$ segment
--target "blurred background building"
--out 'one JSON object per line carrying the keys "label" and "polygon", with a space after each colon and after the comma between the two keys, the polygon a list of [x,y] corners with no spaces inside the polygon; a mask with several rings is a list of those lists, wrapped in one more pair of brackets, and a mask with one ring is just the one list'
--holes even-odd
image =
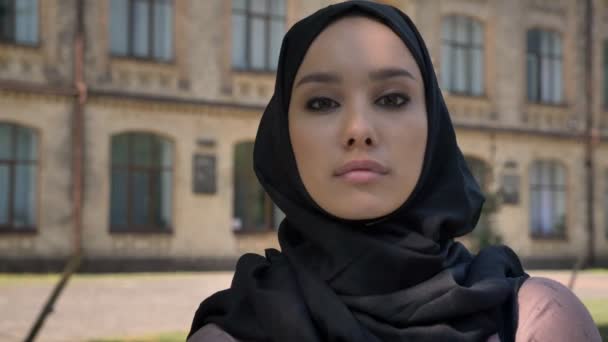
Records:
{"label": "blurred background building", "polygon": [[[231,266],[241,253],[277,246],[275,229],[283,216],[260,187],[252,169],[252,149],[258,122],[274,86],[274,73],[282,36],[292,23],[333,1],[313,0],[95,0],[0,0],[0,271],[57,269],[74,252],[82,252],[87,270],[198,269]],[[477,228],[464,242],[474,248],[500,241],[515,249],[527,266],[571,266],[582,257],[599,265],[608,265],[608,0],[403,0],[387,1],[408,13],[419,27],[431,53],[457,132],[460,146],[489,200]]]}

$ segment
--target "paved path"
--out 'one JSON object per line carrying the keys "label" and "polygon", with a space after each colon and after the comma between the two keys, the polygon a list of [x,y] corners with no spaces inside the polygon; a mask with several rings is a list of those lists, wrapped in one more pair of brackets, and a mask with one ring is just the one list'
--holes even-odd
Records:
{"label": "paved path", "polygon": [[[578,273],[575,279],[573,289],[576,295],[583,300],[588,299],[600,299],[598,298],[608,299],[608,272],[597,273],[589,272],[581,272],[583,273]],[[566,271],[532,271],[528,273],[532,276],[536,276],[550,278],[555,280],[567,286],[570,280],[572,272]]]}
{"label": "paved path", "polygon": [[[232,276],[230,272],[170,275],[98,276],[77,277],[71,280],[56,304],[54,312],[48,317],[37,341],[61,342],[84,341],[92,338],[128,336],[139,336],[157,332],[186,331],[201,300],[218,290],[228,287]],[[54,285],[54,281],[42,280],[26,280],[22,282],[0,283],[0,342],[23,341],[33,321],[45,302]]]}
{"label": "paved path", "polygon": [[[180,331],[187,331],[194,312],[201,300],[216,291],[229,286],[232,274],[228,272],[210,272],[191,274],[120,275],[112,276],[78,276],[70,282],[55,307],[55,311],[48,318],[37,341],[50,342],[76,342],[103,337],[138,336],[159,332]],[[0,342],[22,341],[36,316],[55,284],[53,280],[25,279],[17,281],[0,282]],[[601,298],[608,298],[608,273],[581,273],[575,285],[575,291],[582,299]],[[567,284],[570,272],[532,272],[533,275],[549,277]]]}

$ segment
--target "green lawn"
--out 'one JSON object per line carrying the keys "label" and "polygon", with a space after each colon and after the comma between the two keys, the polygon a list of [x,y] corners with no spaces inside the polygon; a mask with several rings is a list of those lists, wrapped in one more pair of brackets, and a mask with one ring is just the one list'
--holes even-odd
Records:
{"label": "green lawn", "polygon": [[[102,273],[98,274],[90,273],[78,273],[72,276],[71,280],[98,279],[119,279],[123,278],[132,279],[153,279],[164,278],[174,276],[189,276],[196,277],[200,276],[200,272],[170,272],[156,273],[152,272],[148,273],[144,272],[137,272],[135,273]],[[39,282],[56,283],[60,278],[61,274],[55,273],[0,273],[0,285],[9,285],[17,283]],[[204,272],[210,274],[214,272]]]}
{"label": "green lawn", "polygon": [[[172,342],[177,341],[184,342],[187,332],[166,332],[134,337],[121,337],[106,339],[96,339],[87,342]],[[602,335],[603,341],[608,342],[608,298],[584,300],[583,301],[590,312]],[[5,285],[9,285],[17,283],[40,282],[56,283],[59,278],[59,274],[12,274],[0,273],[0,286]],[[121,273],[117,274],[76,274],[73,279],[102,278],[124,278],[139,277],[148,278],[165,277],[172,274],[162,273]],[[597,273],[608,273],[608,269],[591,269],[584,272]],[[197,273],[183,272],[178,272],[173,275],[188,275],[197,276]]]}
{"label": "green lawn", "polygon": [[585,305],[591,313],[592,316],[599,329],[601,334],[604,341],[608,342],[608,299],[595,299],[593,300],[585,300],[583,301]]}
{"label": "green lawn", "polygon": [[60,278],[59,274],[54,273],[44,274],[18,274],[4,273],[0,273],[0,285],[7,285],[23,283],[30,282],[39,282],[56,283]]}
{"label": "green lawn", "polygon": [[[603,341],[608,342],[608,298],[604,299],[585,300],[584,303],[590,312],[600,331]],[[174,332],[172,333],[166,333],[137,337],[123,338],[101,339],[92,340],[87,342],[179,342],[184,342],[187,332]]]}
{"label": "green lawn", "polygon": [[588,269],[584,270],[584,272],[593,273],[597,273],[604,274],[608,273],[608,268],[590,268],[592,269]]}
{"label": "green lawn", "polygon": [[115,338],[103,339],[95,339],[87,342],[185,342],[187,333],[185,332],[169,332],[167,333],[163,333],[138,337]]}

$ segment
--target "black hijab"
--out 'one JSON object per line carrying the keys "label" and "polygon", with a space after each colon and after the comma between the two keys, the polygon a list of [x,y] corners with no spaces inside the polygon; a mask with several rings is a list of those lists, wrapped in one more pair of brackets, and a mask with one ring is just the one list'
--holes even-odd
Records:
{"label": "black hijab", "polygon": [[[338,341],[359,342],[392,341],[483,341],[498,331],[501,341],[513,341],[517,324],[517,291],[527,277],[516,255],[506,246],[487,247],[474,257],[453,238],[470,232],[477,222],[484,199],[459,150],[447,108],[441,94],[429,55],[422,38],[409,17],[394,7],[367,1],[349,1],[326,7],[296,23],[284,36],[279,59],[274,93],[261,119],[254,147],[254,169],[261,184],[286,217],[280,224],[278,235],[282,252],[268,248],[265,257],[255,254],[245,254],[239,259],[231,287],[215,294],[203,301],[195,315],[189,336],[207,323],[215,323],[236,338],[246,341]],[[380,219],[359,221],[340,219],[326,212],[314,202],[304,187],[297,169],[289,137],[287,115],[294,78],[308,48],[317,35],[329,24],[339,18],[352,14],[368,16],[390,27],[408,47],[416,61],[423,77],[428,115],[428,137],[422,171],[414,191],[399,209]]]}

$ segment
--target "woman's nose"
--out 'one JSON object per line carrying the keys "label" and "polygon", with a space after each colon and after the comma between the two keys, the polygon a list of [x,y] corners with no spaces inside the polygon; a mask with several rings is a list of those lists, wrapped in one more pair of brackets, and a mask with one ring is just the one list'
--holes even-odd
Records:
{"label": "woman's nose", "polygon": [[363,141],[365,145],[369,146],[373,145],[373,142],[371,138],[370,137],[364,138],[366,139],[361,138],[357,138],[351,137],[347,142],[347,146],[350,147],[355,146],[353,145],[359,144],[363,145],[363,144],[359,142]]}
{"label": "woman's nose", "polygon": [[346,117],[345,134],[343,139],[345,148],[368,148],[377,144],[376,133],[375,135],[373,124],[370,120],[369,115],[362,110],[357,110],[345,115]]}

